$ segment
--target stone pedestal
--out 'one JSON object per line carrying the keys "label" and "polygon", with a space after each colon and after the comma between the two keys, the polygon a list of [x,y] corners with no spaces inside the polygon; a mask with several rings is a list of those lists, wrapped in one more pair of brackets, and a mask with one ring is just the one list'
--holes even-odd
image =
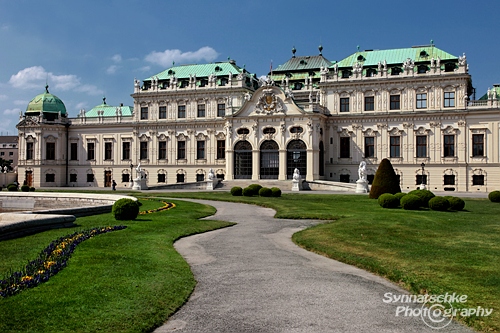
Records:
{"label": "stone pedestal", "polygon": [[148,188],[147,184],[146,183],[146,179],[136,178],[133,181],[133,185],[132,189],[135,190],[147,190]]}
{"label": "stone pedestal", "polygon": [[292,191],[299,191],[303,190],[302,184],[302,180],[300,179],[293,179],[292,182]]}
{"label": "stone pedestal", "polygon": [[216,187],[218,183],[218,180],[219,179],[215,178],[211,180],[207,180],[206,183],[206,190],[214,190]]}
{"label": "stone pedestal", "polygon": [[355,193],[368,193],[368,184],[367,180],[362,179],[358,179],[356,182],[356,188]]}

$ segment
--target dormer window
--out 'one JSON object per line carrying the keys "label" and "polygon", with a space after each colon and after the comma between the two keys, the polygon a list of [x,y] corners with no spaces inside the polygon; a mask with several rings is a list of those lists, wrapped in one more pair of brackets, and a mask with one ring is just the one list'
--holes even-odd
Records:
{"label": "dormer window", "polygon": [[208,80],[206,79],[201,79],[199,82],[199,86],[201,87],[205,87],[208,83]]}
{"label": "dormer window", "polygon": [[180,84],[180,88],[184,88],[189,86],[189,82],[187,81],[181,81]]}
{"label": "dormer window", "polygon": [[300,65],[305,65],[308,63],[304,60],[300,60],[299,64],[300,62]]}
{"label": "dormer window", "polygon": [[220,82],[220,86],[224,86],[228,83],[228,79],[226,78],[221,78]]}
{"label": "dormer window", "polygon": [[301,90],[303,86],[303,84],[299,82],[296,82],[293,87],[293,90]]}
{"label": "dormer window", "polygon": [[455,69],[455,64],[453,63],[446,63],[445,66],[445,72],[453,72]]}
{"label": "dormer window", "polygon": [[427,72],[428,68],[426,65],[420,65],[419,64],[417,73],[420,74],[425,74]]}
{"label": "dormer window", "polygon": [[223,70],[222,69],[220,66],[216,66],[215,68],[215,72],[219,72]]}
{"label": "dormer window", "polygon": [[358,61],[362,62],[366,60],[363,56],[364,55],[359,55],[357,58]]}
{"label": "dormer window", "polygon": [[349,70],[343,70],[342,73],[342,78],[349,78],[351,76],[352,72]]}
{"label": "dormer window", "polygon": [[168,75],[175,75],[175,71],[174,71],[170,69],[168,72]]}
{"label": "dormer window", "polygon": [[429,54],[424,50],[423,49],[420,53],[420,57],[424,58],[429,56]]}
{"label": "dormer window", "polygon": [[402,71],[400,67],[392,67],[391,70],[391,75],[399,75],[401,72]]}
{"label": "dormer window", "polygon": [[375,69],[371,68],[370,68],[366,70],[366,77],[374,77],[376,74],[377,73]]}

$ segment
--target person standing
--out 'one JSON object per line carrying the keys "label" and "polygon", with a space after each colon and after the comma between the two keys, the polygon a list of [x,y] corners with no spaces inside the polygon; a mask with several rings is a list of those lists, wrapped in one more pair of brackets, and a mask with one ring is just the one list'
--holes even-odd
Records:
{"label": "person standing", "polygon": [[117,183],[116,184],[115,180],[112,180],[112,190],[115,191],[116,191],[116,187]]}

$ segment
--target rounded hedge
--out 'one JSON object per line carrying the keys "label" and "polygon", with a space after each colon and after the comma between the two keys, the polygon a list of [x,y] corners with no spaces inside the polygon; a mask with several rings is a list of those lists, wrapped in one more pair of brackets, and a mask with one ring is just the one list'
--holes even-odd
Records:
{"label": "rounded hedge", "polygon": [[139,206],[137,202],[131,199],[125,198],[117,200],[114,204],[112,208],[112,212],[116,220],[135,220],[139,213]]}
{"label": "rounded hedge", "polygon": [[399,200],[395,195],[388,193],[386,193],[379,196],[378,201],[379,205],[384,208],[397,208],[399,205]]}
{"label": "rounded hedge", "polygon": [[232,196],[242,196],[242,193],[243,189],[241,187],[237,186],[231,188],[230,192]]}
{"label": "rounded hedge", "polygon": [[28,185],[22,185],[20,189],[21,189],[22,192],[28,192],[30,188]]}
{"label": "rounded hedge", "polygon": [[29,190],[30,192],[34,192],[35,191],[35,187],[30,187]]}
{"label": "rounded hedge", "polygon": [[400,199],[406,195],[406,193],[400,192],[399,192],[393,195],[398,199],[398,201],[402,200]]}
{"label": "rounded hedge", "polygon": [[253,191],[253,195],[258,195],[260,190],[262,187],[261,185],[257,184],[252,184],[247,187],[249,188]]}
{"label": "rounded hedge", "polygon": [[465,207],[465,201],[462,199],[458,197],[448,196],[450,197],[445,197],[448,201],[450,205],[449,209],[455,211],[460,211],[464,209]]}
{"label": "rounded hedge", "polygon": [[427,190],[414,190],[408,193],[409,194],[410,194],[418,196],[421,200],[422,201],[421,206],[424,207],[429,207],[429,205],[428,204],[431,199],[435,197],[435,196],[431,191]]}
{"label": "rounded hedge", "polygon": [[281,197],[282,192],[280,188],[276,187],[272,187],[271,189],[272,193],[272,197]]}
{"label": "rounded hedge", "polygon": [[10,184],[7,186],[7,190],[10,191],[18,191],[18,186],[14,184]]}
{"label": "rounded hedge", "polygon": [[262,187],[259,191],[259,196],[264,197],[271,197],[272,195],[272,191],[271,189],[266,187]]}
{"label": "rounded hedge", "polygon": [[431,199],[430,199],[428,204],[430,209],[432,210],[439,211],[447,211],[450,206],[450,203],[448,199],[444,197],[436,196]]}
{"label": "rounded hedge", "polygon": [[500,191],[493,191],[488,194],[488,199],[492,202],[500,202]]}
{"label": "rounded hedge", "polygon": [[414,194],[410,194],[411,192],[401,198],[400,203],[404,210],[418,210],[422,205],[422,199],[418,196]]}
{"label": "rounded hedge", "polygon": [[249,187],[245,187],[242,191],[243,196],[245,196],[250,197],[254,195],[254,191],[253,188]]}

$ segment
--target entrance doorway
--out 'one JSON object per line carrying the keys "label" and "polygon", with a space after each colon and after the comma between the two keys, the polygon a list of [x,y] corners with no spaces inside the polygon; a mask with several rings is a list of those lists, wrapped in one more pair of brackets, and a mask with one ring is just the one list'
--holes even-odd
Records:
{"label": "entrance doorway", "polygon": [[252,149],[251,144],[247,141],[240,141],[235,145],[234,156],[234,179],[252,179]]}
{"label": "entrance doorway", "polygon": [[292,179],[296,167],[299,171],[301,176],[305,177],[307,173],[307,154],[306,147],[305,143],[301,140],[291,140],[287,147],[287,179]]}
{"label": "entrance doorway", "polygon": [[270,140],[268,140],[263,142],[261,146],[260,161],[260,179],[278,179],[279,173],[279,148],[277,142]]}

